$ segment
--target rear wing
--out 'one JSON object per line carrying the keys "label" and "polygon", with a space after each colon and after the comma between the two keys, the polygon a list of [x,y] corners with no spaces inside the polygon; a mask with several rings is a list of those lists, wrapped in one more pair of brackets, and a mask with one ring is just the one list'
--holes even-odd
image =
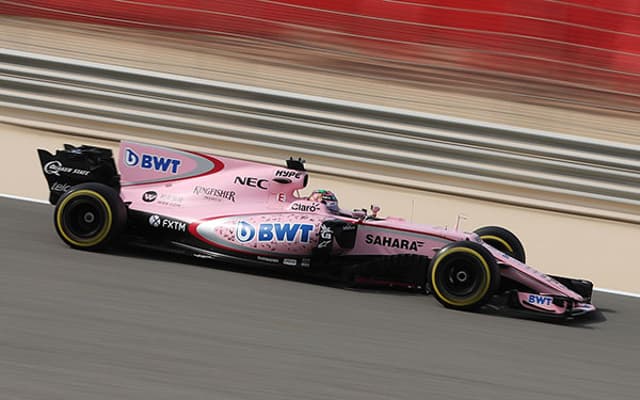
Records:
{"label": "rear wing", "polygon": [[76,147],[65,143],[63,151],[58,149],[54,155],[43,149],[38,149],[38,155],[50,191],[49,202],[55,205],[60,197],[73,186],[81,183],[92,182],[102,183],[120,191],[120,177],[117,172],[112,153],[110,149],[83,145]]}

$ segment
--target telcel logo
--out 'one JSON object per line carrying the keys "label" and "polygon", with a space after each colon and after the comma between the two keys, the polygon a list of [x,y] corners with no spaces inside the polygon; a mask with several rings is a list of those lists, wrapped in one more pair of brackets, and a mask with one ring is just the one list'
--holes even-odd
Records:
{"label": "telcel logo", "polygon": [[175,174],[178,172],[181,160],[163,157],[152,154],[138,154],[130,148],[126,148],[124,158],[125,164],[130,167],[134,167],[138,166],[143,169],[155,170],[159,172]]}
{"label": "telcel logo", "polygon": [[304,243],[308,243],[310,238],[310,234],[314,229],[314,225],[310,224],[273,223],[264,223],[259,225],[257,231],[255,226],[245,221],[238,221],[235,234],[237,240],[242,243],[250,242],[257,237],[257,242],[268,242],[272,241],[285,242],[295,242],[297,237],[299,242]]}

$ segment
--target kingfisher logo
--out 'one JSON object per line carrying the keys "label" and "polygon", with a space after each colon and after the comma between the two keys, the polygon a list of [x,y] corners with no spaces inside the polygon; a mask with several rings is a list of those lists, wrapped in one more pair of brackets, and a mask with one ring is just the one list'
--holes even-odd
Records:
{"label": "kingfisher logo", "polygon": [[308,243],[310,238],[310,234],[314,229],[314,225],[310,224],[290,223],[262,223],[257,227],[245,221],[239,221],[236,226],[236,230],[235,235],[237,240],[242,243],[246,243],[255,239],[259,242],[269,242],[273,241],[284,242],[293,242]]}
{"label": "kingfisher logo", "polygon": [[143,153],[139,154],[129,148],[125,149],[124,161],[127,166],[132,167],[138,167],[147,170],[153,170],[158,172],[176,174],[178,173],[181,162],[181,160],[166,157],[162,157],[154,154],[149,154]]}

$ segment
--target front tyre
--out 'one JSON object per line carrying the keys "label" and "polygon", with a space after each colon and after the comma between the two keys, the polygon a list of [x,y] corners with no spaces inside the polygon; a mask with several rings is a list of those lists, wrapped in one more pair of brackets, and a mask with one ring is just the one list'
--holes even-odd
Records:
{"label": "front tyre", "polygon": [[500,274],[495,260],[485,248],[479,244],[467,241],[452,243],[441,249],[430,262],[427,278],[432,292],[438,301],[446,307],[461,310],[473,310],[486,303],[499,286],[500,282]]}
{"label": "front tyre", "polygon": [[125,228],[127,213],[126,208],[119,195],[113,188],[99,183],[86,183],[75,186],[61,197],[57,202],[54,213],[54,223],[57,233],[63,241],[73,248],[88,250],[95,250],[103,248],[113,241]]}

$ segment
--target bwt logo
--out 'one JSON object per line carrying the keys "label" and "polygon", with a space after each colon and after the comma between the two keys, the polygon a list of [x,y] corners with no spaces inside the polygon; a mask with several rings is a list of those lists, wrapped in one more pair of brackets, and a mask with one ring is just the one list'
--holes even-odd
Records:
{"label": "bwt logo", "polygon": [[527,300],[530,304],[546,305],[550,305],[554,298],[547,296],[536,295],[530,294]]}
{"label": "bwt logo", "polygon": [[152,154],[138,154],[130,148],[126,148],[124,159],[126,165],[130,167],[134,167],[138,166],[143,169],[147,169],[165,173],[169,172],[174,175],[178,172],[181,160],[163,157]]}
{"label": "bwt logo", "polygon": [[314,225],[310,224],[301,224],[297,223],[293,224],[287,223],[282,224],[278,223],[264,223],[259,225],[257,231],[255,226],[245,221],[238,221],[235,234],[237,240],[242,243],[251,242],[257,235],[257,242],[264,242],[276,241],[281,242],[292,242],[296,241],[296,237],[299,237],[299,242],[304,243],[309,243],[310,234],[314,229]]}

